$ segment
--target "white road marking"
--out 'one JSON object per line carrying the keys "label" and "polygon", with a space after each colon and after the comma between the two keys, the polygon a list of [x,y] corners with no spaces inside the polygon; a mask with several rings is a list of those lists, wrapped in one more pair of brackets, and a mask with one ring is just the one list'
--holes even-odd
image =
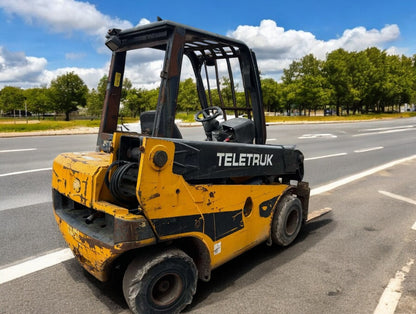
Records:
{"label": "white road marking", "polygon": [[367,170],[353,175],[336,181],[316,188],[311,190],[310,196],[312,196],[324,193],[332,190],[341,186],[352,182],[370,175],[380,171],[394,166],[404,162],[416,159],[416,155],[412,155],[412,156],[393,161],[377,167],[373,168]]}
{"label": "white road marking", "polygon": [[27,170],[21,171],[8,173],[0,174],[0,177],[3,177],[16,175],[30,173],[44,171],[49,171],[53,169],[51,168],[40,168],[38,169]]}
{"label": "white road marking", "polygon": [[354,153],[361,153],[377,150],[383,149],[385,147],[381,146],[377,146],[379,147],[374,147],[366,148],[358,150],[355,150]]}
{"label": "white road marking", "polygon": [[265,140],[268,142],[269,141],[275,141],[278,139],[274,138],[269,139]]}
{"label": "white road marking", "polygon": [[305,161],[310,160],[315,160],[319,159],[335,157],[347,155],[347,153],[336,153],[338,154],[334,154],[319,156],[315,157],[305,158]]}
{"label": "white road marking", "polygon": [[[313,160],[326,158],[342,156],[347,155],[347,153],[336,153],[338,154],[334,154],[319,156],[315,157],[305,158],[305,162],[307,160]],[[385,147],[381,146],[377,146],[379,147],[374,147],[366,148],[353,151],[356,153],[361,153],[366,152],[383,149]]]}
{"label": "white road marking", "polygon": [[415,205],[416,205],[416,201],[412,199],[395,194],[385,191],[379,190],[378,192],[386,196],[402,201]]}
{"label": "white road marking", "polygon": [[[385,191],[379,190],[378,192],[386,196],[402,201],[415,205],[416,205],[416,201],[412,199],[399,195]],[[412,230],[416,230],[416,221],[412,226],[411,228]]]}
{"label": "white road marking", "polygon": [[37,150],[37,148],[29,148],[25,149],[20,149],[4,150],[0,150],[0,153],[4,153],[17,152],[32,151]]}
{"label": "white road marking", "polygon": [[357,137],[371,135],[384,134],[395,133],[399,132],[412,131],[416,130],[416,129],[412,128],[408,128],[406,129],[393,129],[384,131],[374,132],[365,133],[357,134],[353,135],[353,137]]}
{"label": "white road marking", "polygon": [[2,284],[10,281],[24,276],[43,269],[50,267],[65,261],[73,258],[74,256],[72,252],[69,248],[67,248],[30,259],[25,261],[2,269],[0,269],[0,284]]}
{"label": "white road marking", "polygon": [[305,134],[297,138],[300,139],[307,139],[324,138],[337,138],[337,136],[332,134]]}
{"label": "white road marking", "polygon": [[[73,255],[70,249],[61,249],[61,250],[28,260],[19,264],[1,269],[0,270],[0,284],[4,283],[29,274],[60,263],[66,260],[73,258]],[[311,190],[310,196],[318,195],[336,188],[343,185],[393,166],[416,158],[416,154],[409,157],[394,161],[380,166],[331,183]]]}
{"label": "white road marking", "polygon": [[410,259],[406,265],[399,271],[396,272],[395,277],[390,280],[382,295],[376,308],[373,314],[393,314],[401,297],[402,293],[402,284],[410,270],[411,266],[414,264],[414,260]]}
{"label": "white road marking", "polygon": [[381,131],[397,129],[413,128],[416,126],[414,125],[404,125],[406,126],[389,127],[381,128],[363,129],[359,131],[367,131],[365,132],[372,131]]}

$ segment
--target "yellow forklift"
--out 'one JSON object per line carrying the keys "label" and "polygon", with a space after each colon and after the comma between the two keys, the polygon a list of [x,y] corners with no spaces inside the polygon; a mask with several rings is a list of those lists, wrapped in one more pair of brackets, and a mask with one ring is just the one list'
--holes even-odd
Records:
{"label": "yellow forklift", "polygon": [[[177,313],[191,302],[199,280],[208,281],[214,269],[260,243],[288,246],[294,241],[307,218],[310,186],[302,180],[304,173],[303,154],[292,146],[272,145],[266,144],[266,128],[259,74],[254,52],[241,41],[169,21],[159,21],[125,30],[113,29],[108,31],[106,45],[112,52],[107,89],[95,152],[60,154],[53,162],[52,190],[55,219],[65,240],[82,266],[100,281],[107,281],[115,270],[123,269],[123,293],[132,313]],[[146,61],[160,65],[160,84],[158,100],[154,110],[140,114],[140,132],[129,131],[118,124],[124,70],[150,71],[137,66]],[[186,79],[192,72],[200,107],[194,119],[202,124],[205,134],[200,140],[183,139],[175,120],[181,73]],[[223,76],[227,78],[228,88],[225,92]]]}

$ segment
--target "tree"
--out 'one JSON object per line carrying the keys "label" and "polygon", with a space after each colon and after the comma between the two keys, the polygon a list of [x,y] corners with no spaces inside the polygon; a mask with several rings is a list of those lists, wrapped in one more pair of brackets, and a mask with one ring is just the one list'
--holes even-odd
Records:
{"label": "tree", "polygon": [[130,115],[131,117],[135,117],[143,112],[143,111],[155,109],[157,102],[159,92],[158,88],[151,90],[140,89],[132,88],[128,92],[123,103],[123,107],[122,111],[123,115]]}
{"label": "tree", "polygon": [[13,111],[17,109],[24,109],[24,105],[25,97],[23,91],[23,90],[18,87],[9,86],[5,86],[0,92],[0,110],[2,110],[6,113],[10,111]]}
{"label": "tree", "polygon": [[105,98],[106,93],[108,80],[108,76],[106,75],[104,75],[100,80],[97,86],[97,91],[101,100],[102,99],[103,103]]}
{"label": "tree", "polygon": [[[126,98],[129,92],[132,88],[132,83],[128,78],[124,78],[123,81],[121,96],[121,101],[123,102]],[[104,94],[105,96],[105,93]]]}
{"label": "tree", "polygon": [[224,103],[224,105],[229,107],[232,106],[233,106],[233,95],[236,96],[232,93],[234,93],[238,86],[234,86],[234,90],[233,90],[230,78],[226,77],[222,77],[221,82],[221,95],[223,99]]}
{"label": "tree", "polygon": [[130,90],[128,94],[127,93],[123,104],[123,108],[128,109],[124,111],[132,117],[136,117],[137,114],[140,114],[140,102],[141,94],[140,96],[141,91],[136,89],[131,89],[133,90]]}
{"label": "tree", "polygon": [[383,89],[386,72],[386,66],[385,68],[387,54],[383,51],[381,51],[377,48],[373,47],[357,53],[353,54],[359,58],[357,65],[362,66],[363,62],[366,70],[358,69],[357,71],[359,77],[365,76],[365,85],[360,87],[364,92],[364,99],[363,103],[367,106],[365,111],[371,111],[382,112],[382,107]]}
{"label": "tree", "polygon": [[199,102],[196,86],[197,85],[193,82],[192,78],[189,78],[184,81],[181,81],[179,87],[178,99],[177,101],[179,110],[183,110],[187,112],[187,113],[192,110],[196,110],[198,108]]}
{"label": "tree", "polygon": [[308,110],[310,116],[311,109],[315,111],[324,105],[327,99],[326,94],[327,94],[326,85],[326,81],[323,75],[323,61],[316,59],[311,53],[301,59],[301,72],[300,79],[301,83],[299,91],[300,103],[304,106],[304,110]]}
{"label": "tree", "polygon": [[384,87],[385,89],[385,96],[383,100],[383,104],[388,107],[390,111],[397,110],[401,107],[399,106],[410,102],[412,95],[411,89],[412,87],[412,83],[411,60],[404,56],[391,55],[386,57],[386,67],[387,67],[385,83]]}
{"label": "tree", "polygon": [[130,117],[135,117],[140,114],[143,110],[144,106],[143,102],[145,97],[144,96],[145,91],[142,89],[136,89],[132,88],[134,89],[130,89],[126,95],[125,99],[123,103],[124,107],[128,109]]}
{"label": "tree", "polygon": [[299,61],[294,61],[289,67],[289,69],[285,70],[282,79],[284,84],[285,94],[289,96],[294,103],[286,105],[290,106],[296,103],[300,114],[308,109],[309,115],[311,110],[316,110],[324,105],[328,102],[330,91],[327,87],[327,83],[325,78],[323,75],[323,61],[318,60],[311,54],[305,56]]}
{"label": "tree", "polygon": [[279,111],[282,109],[280,106],[279,88],[280,86],[279,85],[274,79],[270,78],[261,79],[262,94],[263,98],[263,103],[265,107],[267,112],[276,111],[274,112]]}
{"label": "tree", "polygon": [[335,105],[337,117],[340,115],[340,109],[344,106],[349,102],[352,85],[351,78],[349,70],[349,66],[350,54],[346,51],[342,49],[337,49],[328,54],[326,61],[323,67],[323,71],[332,92],[330,97],[329,104]]}
{"label": "tree", "polygon": [[407,61],[409,62],[408,66],[409,68],[408,70],[410,78],[409,77],[410,83],[410,87],[411,91],[410,92],[411,96],[410,99],[410,103],[416,103],[416,54],[415,54]]}
{"label": "tree", "polygon": [[103,102],[101,99],[100,94],[97,90],[93,88],[88,94],[87,99],[87,113],[93,117],[100,117],[102,112],[103,106]]}
{"label": "tree", "polygon": [[92,89],[88,94],[87,101],[87,107],[88,113],[94,117],[100,117],[102,112],[103,107],[106,93],[108,77],[107,75],[104,75],[100,80],[98,84],[96,89]]}
{"label": "tree", "polygon": [[65,112],[65,120],[69,122],[69,114],[72,112],[77,110],[79,106],[85,107],[87,101],[88,89],[87,87],[80,77],[73,72],[69,72],[51,81],[51,91],[54,102],[54,107],[57,112]]}
{"label": "tree", "polygon": [[40,88],[33,88],[25,90],[24,93],[26,98],[26,102],[28,110],[39,115],[44,114],[49,111],[53,110],[52,101],[51,102],[50,92],[45,86]]}
{"label": "tree", "polygon": [[282,83],[281,86],[281,101],[287,115],[290,116],[293,109],[295,109],[297,103],[299,103],[299,100],[297,96],[299,88],[300,83],[298,81],[294,81],[292,82]]}

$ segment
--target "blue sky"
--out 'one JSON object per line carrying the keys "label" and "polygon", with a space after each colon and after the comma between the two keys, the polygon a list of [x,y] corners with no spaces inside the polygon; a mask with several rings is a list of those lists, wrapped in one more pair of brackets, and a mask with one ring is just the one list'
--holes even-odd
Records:
{"label": "blue sky", "polygon": [[[0,88],[9,85],[27,88],[50,84],[51,79],[70,71],[77,73],[90,88],[96,87],[99,79],[108,72],[109,52],[104,43],[106,30],[113,27],[124,28],[155,21],[157,16],[167,19],[243,40],[256,51],[260,69],[263,75],[278,79],[281,73],[294,59],[298,59],[311,52],[322,60],[328,52],[341,47],[349,51],[358,51],[374,46],[393,54],[403,54],[409,56],[416,54],[416,0],[340,1],[319,0],[313,1],[300,0],[294,1],[264,0],[250,1],[244,0],[212,1],[158,1],[130,0],[120,1],[32,0],[0,0]],[[142,74],[129,77],[136,87],[152,86],[148,76]]]}

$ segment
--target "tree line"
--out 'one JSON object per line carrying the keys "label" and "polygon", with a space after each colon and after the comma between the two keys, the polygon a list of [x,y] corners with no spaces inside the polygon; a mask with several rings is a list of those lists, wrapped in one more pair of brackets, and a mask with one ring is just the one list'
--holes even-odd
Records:
{"label": "tree line", "polygon": [[[377,113],[398,111],[402,105],[416,102],[416,54],[412,57],[389,55],[375,47],[358,52],[348,52],[342,49],[335,50],[327,55],[325,60],[320,60],[310,54],[292,62],[283,72],[280,83],[271,78],[261,78],[264,105],[266,111],[283,113],[289,115],[294,113],[308,115],[319,110],[328,110],[337,115],[347,115],[359,113]],[[103,76],[96,87],[90,90],[78,75],[73,72],[69,72],[51,81],[50,87],[31,88],[24,90],[17,87],[7,86],[0,90],[0,111],[4,114],[19,110],[25,110],[40,116],[51,112],[64,114],[67,121],[70,117],[70,113],[84,106],[89,116],[100,118],[107,84],[107,75]],[[131,81],[125,77],[123,83],[121,115],[135,117],[144,111],[155,109],[159,92],[157,88],[149,90],[133,87]],[[187,112],[199,109],[199,103],[195,82],[190,78],[180,82],[177,110]],[[232,103],[231,81],[225,77],[221,79],[220,95],[216,89],[211,92],[212,105],[220,105],[222,99],[226,106]],[[238,91],[235,96],[238,104],[245,102],[245,95]]]}
{"label": "tree line", "polygon": [[[402,105],[416,102],[416,54],[411,57],[391,55],[376,48],[369,48],[359,52],[349,52],[339,49],[329,53],[324,61],[319,60],[310,54],[297,61],[292,62],[288,69],[283,70],[282,83],[276,85],[277,94],[272,95],[277,98],[270,100],[266,99],[266,103],[271,107],[277,105],[280,110],[289,110],[294,107],[300,112],[310,114],[311,111],[328,108],[333,109],[337,115],[361,113],[377,113],[398,111]],[[268,82],[265,86],[274,84],[274,82]]]}

